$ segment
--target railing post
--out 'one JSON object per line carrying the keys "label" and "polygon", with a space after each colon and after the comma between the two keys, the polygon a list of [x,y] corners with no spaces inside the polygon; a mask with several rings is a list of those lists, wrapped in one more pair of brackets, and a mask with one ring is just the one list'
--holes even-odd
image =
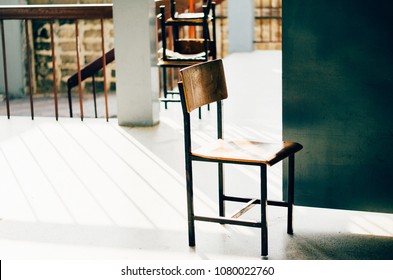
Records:
{"label": "railing post", "polygon": [[92,82],[93,94],[94,108],[95,118],[97,118],[98,117],[97,110],[96,93],[96,89],[95,74],[93,74],[92,77]]}
{"label": "railing post", "polygon": [[30,101],[31,117],[33,121],[34,119],[34,109],[32,91],[31,72],[31,60],[30,47],[29,28],[28,20],[26,18],[25,22],[25,26],[26,42],[26,51],[27,57],[28,79],[29,91]]}
{"label": "railing post", "polygon": [[107,85],[106,70],[106,59],[105,46],[104,27],[104,21],[102,17],[101,20],[101,40],[102,56],[103,70],[104,88],[105,107],[106,118],[107,122],[109,120],[108,105]]}
{"label": "railing post", "polygon": [[79,102],[80,104],[80,117],[83,122],[84,115],[83,112],[83,99],[82,84],[81,86],[82,80],[81,74],[80,57],[80,50],[79,35],[78,20],[75,20],[75,25],[76,45],[76,49],[77,61],[78,81]]}
{"label": "railing post", "polygon": [[56,120],[58,120],[58,101],[56,79],[57,81],[56,72],[56,59],[55,54],[54,37],[53,24],[53,20],[50,20],[50,25],[51,43],[51,48],[52,60],[53,82],[54,100],[55,108],[55,112]]}
{"label": "railing post", "polygon": [[6,104],[7,112],[7,118],[10,119],[10,111],[9,102],[8,83],[7,69],[6,52],[5,38],[4,25],[3,20],[0,20],[2,42],[3,60],[4,73],[5,89]]}

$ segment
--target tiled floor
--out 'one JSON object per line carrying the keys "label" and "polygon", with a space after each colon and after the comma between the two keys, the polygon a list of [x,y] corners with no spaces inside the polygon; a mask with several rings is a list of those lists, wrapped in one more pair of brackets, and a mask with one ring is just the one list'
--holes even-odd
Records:
{"label": "tiled floor", "polygon": [[[197,247],[189,248],[187,244],[187,230],[181,112],[179,104],[170,104],[168,111],[162,108],[160,124],[154,127],[137,128],[119,127],[115,118],[106,123],[103,119],[87,119],[83,120],[62,118],[57,123],[54,118],[38,117],[33,121],[25,117],[0,118],[0,259],[180,259],[185,260],[208,259],[233,259],[260,260],[260,233],[258,229],[203,223],[197,223]],[[287,236],[285,210],[269,207],[269,259],[393,259],[393,214],[387,214],[323,209],[295,206],[294,236]],[[253,138],[276,139],[281,138],[281,52],[256,52],[251,54],[236,54],[225,59],[229,91],[229,98],[225,105],[225,134],[231,138],[243,133]],[[207,164],[196,164],[196,212],[211,213],[216,211],[215,167]],[[240,190],[253,196],[258,188],[258,172],[252,168],[228,166],[226,170],[227,191],[236,194]],[[193,115],[196,145],[210,138],[215,111],[214,105],[210,111],[204,109],[202,121]],[[281,166],[269,169],[270,197],[280,198],[281,180]],[[251,218],[257,217],[256,210],[246,214]]]}

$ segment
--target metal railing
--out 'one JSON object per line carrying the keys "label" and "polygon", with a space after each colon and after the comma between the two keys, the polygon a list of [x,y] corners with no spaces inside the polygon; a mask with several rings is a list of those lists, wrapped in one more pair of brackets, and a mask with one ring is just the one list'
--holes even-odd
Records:
{"label": "metal railing", "polygon": [[[29,5],[7,6],[0,6],[0,25],[3,56],[4,77],[5,85],[5,96],[7,111],[7,117],[10,118],[10,99],[8,89],[7,58],[6,41],[6,34],[4,28],[4,20],[20,20],[24,22],[26,42],[27,73],[28,87],[28,92],[30,99],[30,104],[31,118],[34,119],[34,109],[31,71],[32,73],[31,56],[29,26],[32,20],[47,20],[50,25],[50,38],[53,74],[53,86],[55,113],[56,121],[59,116],[58,107],[58,91],[56,83],[56,59],[54,43],[54,33],[53,26],[54,20],[64,19],[67,20],[74,20],[75,26],[75,41],[76,51],[78,88],[81,120],[84,118],[83,108],[82,75],[80,56],[80,50],[79,29],[78,24],[79,20],[92,19],[99,19],[101,24],[101,32],[102,66],[104,81],[104,90],[106,118],[108,120],[109,116],[108,111],[108,100],[106,74],[106,64],[104,28],[104,19],[110,19],[113,17],[112,10],[112,4],[99,4],[95,5]],[[69,105],[71,110],[71,102]]]}
{"label": "metal railing", "polygon": [[[95,77],[96,73],[102,70],[105,72],[104,68],[109,63],[113,62],[115,59],[114,48],[113,48],[105,54],[105,57],[101,56],[85,66],[79,71],[72,75],[67,79],[67,93],[69,105],[69,109],[70,117],[73,117],[72,98],[71,91],[73,87],[79,86],[80,82],[88,78],[92,77],[93,94],[94,106],[94,110],[95,118],[99,117],[98,116],[97,111],[96,94]],[[106,106],[106,116],[108,116],[108,106]],[[104,74],[104,80],[105,78],[105,73]]]}

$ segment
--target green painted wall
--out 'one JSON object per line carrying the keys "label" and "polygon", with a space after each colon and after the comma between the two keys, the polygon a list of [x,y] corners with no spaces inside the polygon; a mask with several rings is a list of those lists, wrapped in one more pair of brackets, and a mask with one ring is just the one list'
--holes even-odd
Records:
{"label": "green painted wall", "polygon": [[300,142],[305,146],[296,159],[296,204],[321,207],[387,212],[393,213],[393,30],[392,25],[393,1],[389,0],[328,0],[309,1],[303,0],[286,0],[283,4],[283,120],[284,138]]}

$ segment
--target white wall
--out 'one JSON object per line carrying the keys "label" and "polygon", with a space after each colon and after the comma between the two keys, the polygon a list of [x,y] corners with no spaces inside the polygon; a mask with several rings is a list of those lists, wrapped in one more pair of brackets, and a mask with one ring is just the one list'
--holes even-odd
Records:
{"label": "white wall", "polygon": [[[8,90],[10,95],[21,95],[23,92],[23,83],[24,79],[23,75],[24,71],[24,64],[23,59],[25,56],[23,46],[23,42],[22,37],[24,33],[22,33],[22,26],[23,22],[15,20],[4,20],[4,24],[6,47],[7,74],[8,76]],[[5,91],[4,71],[3,52],[2,45],[0,42],[0,93],[4,93]],[[17,5],[24,1],[12,0],[1,0],[0,5]]]}
{"label": "white wall", "polygon": [[253,42],[254,38],[254,20],[255,5],[254,0],[228,0],[228,43],[229,53],[242,52],[250,52],[254,50],[254,46]]}

